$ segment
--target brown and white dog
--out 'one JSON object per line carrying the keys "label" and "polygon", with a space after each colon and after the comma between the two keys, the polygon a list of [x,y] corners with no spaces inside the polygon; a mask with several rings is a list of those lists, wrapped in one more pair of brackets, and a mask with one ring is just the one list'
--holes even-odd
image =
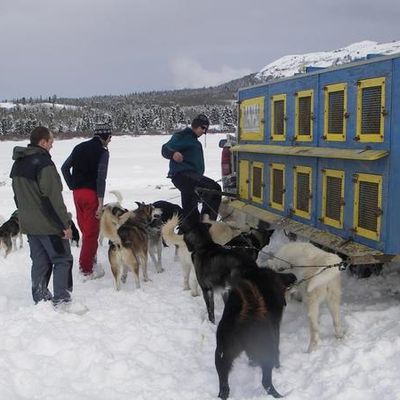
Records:
{"label": "brown and white dog", "polygon": [[116,201],[105,204],[102,209],[102,213],[100,221],[100,225],[99,244],[102,245],[103,239],[106,238],[111,241],[118,240],[116,235],[116,231],[121,224],[120,217],[129,210],[122,206],[122,194],[118,191],[110,191],[109,193],[113,194],[116,198]]}
{"label": "brown and white dog", "polygon": [[4,258],[10,253],[12,249],[16,250],[17,245],[16,244],[16,240],[18,236],[20,240],[20,248],[24,247],[23,246],[23,242],[22,235],[20,231],[20,228],[18,216],[18,210],[13,212],[10,218],[1,225],[0,230],[0,247],[3,247],[5,249],[5,253]]}
{"label": "brown and white dog", "polygon": [[338,266],[343,260],[337,255],[327,252],[317,247],[310,243],[294,242],[289,242],[281,247],[268,262],[269,266],[276,270],[284,270],[288,269],[295,274],[299,282],[302,282],[299,287],[301,296],[305,301],[307,308],[310,330],[310,340],[308,352],[313,351],[317,346],[320,338],[318,321],[320,304],[326,301],[333,321],[336,338],[343,338],[343,331],[340,316],[341,288],[341,281],[340,272]]}
{"label": "brown and white dog", "polygon": [[135,211],[124,211],[124,209],[114,206],[108,206],[103,209],[102,220],[104,216],[104,220],[102,226],[107,228],[105,232],[110,241],[108,256],[114,278],[116,291],[121,289],[121,282],[126,282],[127,273],[129,269],[133,272],[136,288],[140,287],[139,271],[142,267],[143,277],[144,281],[148,281],[147,267],[149,246],[149,228],[154,219],[159,217],[160,211],[150,204],[138,203],[138,207]]}

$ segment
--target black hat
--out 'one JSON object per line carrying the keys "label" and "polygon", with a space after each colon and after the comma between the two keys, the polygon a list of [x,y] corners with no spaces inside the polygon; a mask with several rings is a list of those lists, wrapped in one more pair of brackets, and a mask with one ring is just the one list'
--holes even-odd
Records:
{"label": "black hat", "polygon": [[105,141],[109,139],[110,136],[112,136],[112,132],[110,126],[107,124],[96,124],[95,128],[95,132],[94,135],[99,137]]}
{"label": "black hat", "polygon": [[202,126],[207,126],[207,128],[210,124],[210,122],[208,118],[205,114],[199,114],[193,119],[192,124],[191,124],[194,129],[199,127]]}

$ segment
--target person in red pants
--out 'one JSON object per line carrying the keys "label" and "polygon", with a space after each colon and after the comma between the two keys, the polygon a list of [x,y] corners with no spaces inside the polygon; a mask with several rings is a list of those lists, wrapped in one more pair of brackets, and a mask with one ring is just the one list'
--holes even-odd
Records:
{"label": "person in red pants", "polygon": [[111,128],[105,124],[96,124],[94,137],[90,140],[78,144],[63,164],[61,169],[65,180],[68,186],[73,192],[73,196],[76,209],[78,225],[82,233],[82,245],[79,260],[80,272],[85,279],[96,279],[104,276],[104,271],[100,266],[96,264],[96,257],[98,245],[98,239],[100,227],[100,220],[105,190],[109,158],[108,145],[112,136]]}

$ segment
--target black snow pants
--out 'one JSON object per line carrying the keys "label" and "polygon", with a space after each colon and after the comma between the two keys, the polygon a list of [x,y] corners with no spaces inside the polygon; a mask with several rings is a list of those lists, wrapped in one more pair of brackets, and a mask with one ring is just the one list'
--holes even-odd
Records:
{"label": "black snow pants", "polygon": [[[221,186],[212,179],[192,171],[186,171],[175,174],[172,178],[172,182],[181,193],[181,200],[183,211],[183,224],[188,225],[194,224],[201,221],[200,215],[208,214],[211,220],[216,220],[217,219],[219,207],[221,202],[221,194],[209,193],[203,193],[201,200],[195,191],[195,188],[200,188],[211,189],[221,193]],[[202,203],[201,214],[198,210],[198,202]]]}

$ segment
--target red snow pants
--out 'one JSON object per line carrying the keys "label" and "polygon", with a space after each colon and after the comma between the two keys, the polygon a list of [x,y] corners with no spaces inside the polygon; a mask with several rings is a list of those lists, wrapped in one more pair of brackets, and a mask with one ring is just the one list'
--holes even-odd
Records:
{"label": "red snow pants", "polygon": [[93,264],[96,259],[98,244],[98,239],[100,227],[100,222],[96,217],[96,213],[98,206],[98,200],[96,191],[95,190],[84,188],[73,190],[73,196],[77,214],[77,221],[82,234],[82,245],[79,259],[80,271],[85,275],[93,273]]}

